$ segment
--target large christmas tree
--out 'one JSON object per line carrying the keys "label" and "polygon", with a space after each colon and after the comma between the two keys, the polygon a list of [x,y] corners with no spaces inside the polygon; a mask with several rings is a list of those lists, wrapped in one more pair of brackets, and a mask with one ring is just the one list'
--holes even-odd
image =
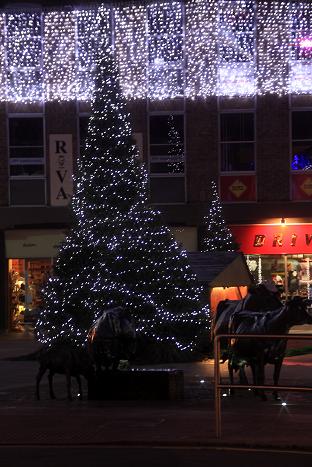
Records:
{"label": "large christmas tree", "polygon": [[136,150],[132,139],[129,118],[118,82],[117,70],[108,50],[98,61],[95,76],[95,87],[85,147],[79,160],[75,194],[72,203],[74,218],[73,226],[60,250],[53,277],[46,284],[43,295],[45,305],[37,324],[37,334],[40,342],[50,343],[61,338],[67,338],[79,344],[85,343],[88,330],[93,322],[109,307],[119,305],[128,309],[135,318],[138,335],[150,345],[161,345],[170,358],[185,351],[192,351],[207,327],[207,316],[200,305],[200,290],[188,264],[186,254],[176,243],[169,230],[161,224],[160,214],[148,207],[147,174],[138,159]]}
{"label": "large christmas tree", "polygon": [[221,202],[218,193],[216,183],[212,180],[212,197],[208,216],[205,216],[204,221],[204,234],[202,244],[202,252],[217,251],[234,251],[238,250],[238,245],[235,241],[232,234],[225,221],[223,215]]}

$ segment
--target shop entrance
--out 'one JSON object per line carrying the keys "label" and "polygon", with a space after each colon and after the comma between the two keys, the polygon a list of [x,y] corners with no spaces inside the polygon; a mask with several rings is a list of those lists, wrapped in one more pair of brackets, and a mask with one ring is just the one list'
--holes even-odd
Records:
{"label": "shop entrance", "polygon": [[291,255],[246,255],[247,264],[256,282],[269,281],[273,281],[279,290],[281,294],[282,299],[286,299],[296,295],[311,298],[312,294],[312,255],[308,254],[293,254]]}
{"label": "shop entrance", "polygon": [[39,310],[42,304],[41,291],[43,285],[52,272],[53,264],[53,258],[38,258],[30,259],[8,259],[9,289],[9,297],[10,309],[9,313],[10,329],[17,331],[23,331],[25,325],[34,325],[38,315]]}

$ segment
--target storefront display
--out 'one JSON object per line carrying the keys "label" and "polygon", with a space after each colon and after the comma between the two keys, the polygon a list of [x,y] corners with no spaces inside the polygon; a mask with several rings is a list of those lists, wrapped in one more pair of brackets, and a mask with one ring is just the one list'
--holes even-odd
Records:
{"label": "storefront display", "polygon": [[8,307],[5,311],[6,315],[5,319],[8,330],[20,331],[27,330],[29,324],[33,325],[38,317],[38,312],[42,305],[41,290],[46,280],[53,272],[53,265],[58,253],[60,246],[65,238],[67,231],[62,229],[14,229],[5,231],[5,256],[8,268],[7,287],[6,286]]}
{"label": "storefront display", "polygon": [[33,324],[36,320],[42,301],[41,294],[41,290],[44,283],[52,272],[53,260],[50,258],[36,259],[8,259],[9,281],[10,317],[10,327],[14,330],[23,330],[23,326],[29,323]]}
{"label": "storefront display", "polygon": [[240,245],[241,250],[245,253],[248,266],[256,282],[270,281],[275,283],[276,287],[280,290],[281,296],[285,299],[295,295],[298,295],[311,298],[312,288],[312,224],[286,224],[284,222],[279,224],[261,224],[251,225],[231,226],[231,230],[236,240]]}

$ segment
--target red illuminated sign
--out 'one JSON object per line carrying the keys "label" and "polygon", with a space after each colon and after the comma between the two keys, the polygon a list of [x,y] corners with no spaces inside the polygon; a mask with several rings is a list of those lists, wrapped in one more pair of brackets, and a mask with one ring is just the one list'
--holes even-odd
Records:
{"label": "red illuminated sign", "polygon": [[277,225],[255,224],[253,225],[231,225],[230,227],[236,242],[240,244],[240,250],[246,254],[299,254],[308,253],[312,254],[312,224],[295,224]]}

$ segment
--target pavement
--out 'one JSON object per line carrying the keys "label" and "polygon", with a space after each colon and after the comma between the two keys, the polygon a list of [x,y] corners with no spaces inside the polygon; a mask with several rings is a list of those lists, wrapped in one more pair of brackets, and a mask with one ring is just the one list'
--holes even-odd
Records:
{"label": "pavement", "polygon": [[[266,402],[254,396],[253,392],[241,389],[231,398],[225,391],[222,400],[222,437],[217,439],[215,429],[215,418],[213,372],[214,362],[208,359],[200,362],[170,365],[153,365],[148,368],[175,368],[184,370],[185,394],[184,400],[166,401],[147,400],[123,401],[92,401],[75,399],[71,402],[66,400],[65,379],[62,375],[56,377],[55,386],[57,400],[49,400],[47,380],[42,382],[41,401],[36,401],[34,395],[35,378],[39,363],[33,360],[17,360],[16,357],[30,354],[40,348],[30,333],[0,335],[0,446],[45,446],[49,445],[70,446],[182,446],[205,447],[209,446],[292,450],[312,452],[312,393],[303,393],[288,391],[281,393],[282,401],[274,401],[269,392]],[[312,355],[285,358],[280,384],[312,387]],[[222,382],[227,382],[227,370],[225,365],[221,365]],[[273,373],[269,365],[267,376],[268,384]]]}

